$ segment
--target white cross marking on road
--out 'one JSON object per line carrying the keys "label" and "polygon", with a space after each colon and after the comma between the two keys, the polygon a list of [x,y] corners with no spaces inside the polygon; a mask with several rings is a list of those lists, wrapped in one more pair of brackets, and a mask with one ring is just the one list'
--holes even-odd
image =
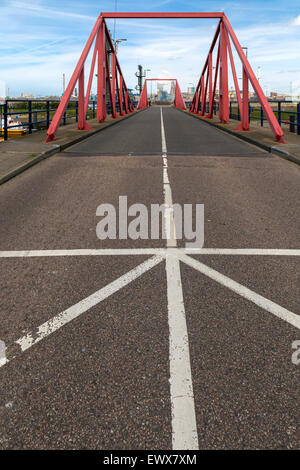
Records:
{"label": "white cross marking on road", "polygon": [[[188,255],[249,256],[300,256],[300,250],[294,249],[212,248],[177,248],[174,220],[170,214],[168,231],[167,248],[113,249],[78,249],[44,250],[0,251],[0,258],[66,257],[71,256],[124,256],[147,255],[151,257],[103,288],[48,320],[32,332],[18,339],[11,345],[5,345],[9,356],[0,358],[0,368],[17,357],[9,353],[12,345],[14,352],[16,345],[20,348],[17,356],[33,346],[81,315],[150,270],[164,260],[166,266],[169,332],[170,383],[172,411],[172,445],[174,450],[198,450],[198,442],[189,349],[188,338],[180,270],[180,262],[193,268],[263,309],[271,313],[300,330],[300,316],[267,299]],[[172,193],[168,173],[167,149],[163,123],[163,117],[161,112],[162,151],[163,166],[164,200],[166,205],[172,206]]]}

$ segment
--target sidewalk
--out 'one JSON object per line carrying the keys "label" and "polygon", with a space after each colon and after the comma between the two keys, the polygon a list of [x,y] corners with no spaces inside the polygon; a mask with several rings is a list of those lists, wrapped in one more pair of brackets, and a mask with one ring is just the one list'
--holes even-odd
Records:
{"label": "sidewalk", "polygon": [[269,123],[264,123],[264,127],[262,127],[256,122],[250,123],[250,131],[235,131],[236,127],[239,125],[240,121],[230,119],[227,124],[220,123],[219,119],[215,115],[213,119],[207,119],[203,117],[189,113],[189,111],[184,111],[191,116],[200,119],[233,135],[235,135],[251,143],[253,143],[262,147],[269,151],[294,162],[300,164],[300,136],[290,132],[286,129],[283,128],[286,144],[276,142],[275,138],[268,124]]}
{"label": "sidewalk", "polygon": [[95,119],[86,121],[94,129],[91,131],[78,131],[76,122],[64,126],[60,126],[53,141],[47,144],[44,143],[46,138],[46,130],[39,131],[20,137],[0,142],[0,184],[1,184],[42,160],[100,131],[105,128],[114,124],[121,120],[126,119],[136,114],[136,112],[113,120],[109,115],[104,123],[100,123]]}

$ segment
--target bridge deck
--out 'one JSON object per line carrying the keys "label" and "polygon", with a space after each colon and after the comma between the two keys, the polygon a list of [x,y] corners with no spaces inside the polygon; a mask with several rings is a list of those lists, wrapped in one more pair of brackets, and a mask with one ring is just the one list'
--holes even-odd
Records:
{"label": "bridge deck", "polygon": [[[0,206],[1,328],[0,340],[5,342],[9,362],[0,368],[0,448],[47,448],[170,449],[172,445],[172,405],[174,442],[186,442],[188,448],[298,448],[297,425],[297,391],[300,369],[292,361],[292,343],[299,338],[296,270],[299,265],[299,253],[286,251],[299,248],[297,217],[299,210],[299,168],[294,165],[257,149],[171,108],[157,108],[153,107],[100,133],[36,166],[0,187]],[[170,188],[173,202],[205,205],[205,252],[182,258],[178,275],[179,253],[167,256],[167,261],[148,261],[166,247],[165,240],[98,240],[96,236],[96,207],[103,202],[118,205],[119,195],[128,195],[128,203],[162,204]],[[183,395],[183,408],[189,410],[180,429],[176,420],[180,414],[176,393],[177,380],[192,378],[193,395]],[[94,251],[79,254],[77,249],[111,249],[96,256]],[[182,349],[182,357],[169,348],[169,339]],[[193,410],[190,406],[195,406],[196,430],[192,429]],[[33,254],[8,251],[38,250]],[[186,320],[188,344],[183,334]],[[186,240],[178,240],[178,247],[184,247]],[[121,256],[115,249],[127,249]],[[53,250],[67,250],[60,256]],[[212,249],[230,249],[218,253]]]}

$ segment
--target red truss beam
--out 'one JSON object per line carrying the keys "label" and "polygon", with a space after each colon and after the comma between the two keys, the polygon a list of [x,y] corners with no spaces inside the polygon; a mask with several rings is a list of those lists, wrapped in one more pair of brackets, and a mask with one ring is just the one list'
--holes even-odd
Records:
{"label": "red truss beam", "polygon": [[149,19],[182,19],[186,18],[190,19],[201,18],[212,18],[210,19],[219,18],[224,18],[224,12],[163,12],[165,13],[157,12],[102,12],[101,15],[103,18],[122,19],[134,19],[138,18]]}
{"label": "red truss beam", "polygon": [[182,95],[177,79],[168,78],[168,79],[151,78],[151,79],[147,78],[144,82],[143,88],[140,97],[137,108],[139,110],[144,109],[148,107],[147,90],[147,82],[150,81],[176,81],[174,106],[179,109],[186,110],[186,106],[184,101]]}
{"label": "red truss beam", "polygon": [[[78,99],[78,129],[85,130],[91,129],[86,121],[86,117],[95,67],[97,67],[97,119],[100,123],[106,119],[106,102],[110,100],[112,117],[117,119],[116,97],[119,104],[119,116],[130,113],[134,110],[116,54],[113,43],[104,18],[142,18],[146,19],[187,18],[216,18],[220,20],[192,101],[190,111],[197,114],[201,105],[200,115],[205,115],[207,96],[208,94],[209,111],[206,118],[212,118],[217,82],[219,77],[219,117],[221,122],[228,123],[229,115],[228,74],[228,54],[232,71],[242,123],[237,128],[243,130],[249,130],[249,80],[259,100],[277,141],[284,142],[283,132],[261,88],[226,15],[222,12],[167,12],[163,13],[153,12],[121,12],[103,12],[98,18],[73,73],[69,83],[48,129],[46,142],[53,140],[68,105],[77,82],[79,94]],[[231,40],[241,61],[243,69],[243,91],[241,99],[231,47]],[[87,87],[85,93],[85,63],[94,42],[94,49]],[[177,80],[176,81],[175,106],[182,109],[186,109]],[[140,109],[147,106],[147,92],[146,79],[138,107]],[[216,66],[213,68],[213,51],[219,39]]]}
{"label": "red truss beam", "polygon": [[[275,137],[277,141],[285,143],[282,130],[268,102],[236,36],[230,23],[225,14],[221,18],[211,46],[194,95],[190,108],[190,112],[204,116],[205,112],[207,96],[207,88],[209,88],[209,112],[207,118],[213,118],[213,104],[215,99],[216,87],[219,73],[219,118],[221,122],[226,123],[229,119],[228,69],[228,54],[230,61],[231,67],[241,119],[241,123],[236,129],[245,131],[249,130],[249,80],[260,102]],[[243,90],[241,98],[231,46],[231,40],[235,48],[242,63],[243,71]],[[218,52],[215,69],[214,86],[212,91],[213,68],[212,65],[212,56],[214,48],[219,38]],[[201,111],[198,110],[201,103]]]}
{"label": "red truss beam", "polygon": [[[123,76],[120,65],[117,59],[112,39],[104,19],[101,15],[97,20],[95,25],[81,55],[62,99],[58,107],[47,132],[46,142],[52,141],[54,137],[68,105],[77,82],[78,82],[78,130],[92,130],[86,121],[90,93],[97,59],[97,118],[98,122],[104,121],[106,117],[106,101],[110,101],[112,117],[117,119],[116,100],[116,95],[119,103],[120,115],[128,114],[134,111]],[[85,63],[94,42],[94,49],[86,93],[85,92]]]}

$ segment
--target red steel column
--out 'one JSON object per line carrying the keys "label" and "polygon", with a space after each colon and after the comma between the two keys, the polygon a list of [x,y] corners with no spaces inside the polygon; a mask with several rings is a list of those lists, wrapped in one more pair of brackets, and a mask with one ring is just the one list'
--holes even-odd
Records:
{"label": "red steel column", "polygon": [[205,80],[205,84],[204,93],[202,97],[201,114],[199,115],[204,116],[205,112],[206,103],[207,91],[209,79],[209,69],[207,69],[206,80],[204,79]]}
{"label": "red steel column", "polygon": [[121,73],[120,72],[120,76],[119,93],[119,97],[120,115],[122,116],[124,115],[123,108],[123,77]]}
{"label": "red steel column", "polygon": [[186,110],[186,105],[183,99],[183,98],[180,87],[177,80],[176,81],[175,95],[175,99],[174,103],[175,107],[179,109]]}
{"label": "red steel column", "polygon": [[227,43],[225,33],[225,27],[223,19],[221,23],[220,36],[221,43],[220,52],[220,75],[219,98],[219,113],[220,121],[224,123],[228,122],[229,118],[229,110],[228,87],[228,66],[227,47]]}
{"label": "red steel column", "polygon": [[207,117],[208,117],[212,114],[213,98],[213,76],[212,57],[212,52],[210,52],[209,55],[208,64],[209,90],[209,112]]}
{"label": "red steel column", "polygon": [[117,117],[116,112],[116,56],[115,52],[112,52],[111,63],[111,70],[112,76],[111,87],[112,101],[111,106],[112,104],[112,117],[115,118]]}
{"label": "red steel column", "polygon": [[144,109],[148,107],[147,98],[147,78],[144,83],[143,87],[139,100],[137,108],[138,110],[140,109]]}
{"label": "red steel column", "polygon": [[97,54],[97,38],[96,38],[93,56],[92,61],[89,78],[86,96],[85,99],[85,115],[87,114],[89,101],[94,74],[95,65]]}
{"label": "red steel column", "polygon": [[106,92],[106,82],[105,78],[106,74],[105,69],[105,41],[104,26],[104,22],[102,21],[99,29],[98,38],[98,69],[97,92],[97,119],[99,123],[105,120],[106,114],[106,104],[105,100]]}
{"label": "red steel column", "polygon": [[249,86],[248,77],[245,69],[243,66],[243,116],[242,118],[243,130],[249,130]]}
{"label": "red steel column", "polygon": [[78,127],[77,125],[78,130],[92,130],[92,129],[86,122],[85,106],[84,87],[84,66],[83,66],[80,73],[78,83]]}
{"label": "red steel column", "polygon": [[243,66],[243,83],[242,110],[242,114],[241,123],[237,126],[235,130],[246,131],[250,130],[249,121],[249,86],[248,77],[245,69]]}
{"label": "red steel column", "polygon": [[[204,73],[206,72],[203,72],[203,75],[201,77],[201,91],[200,95],[201,103],[201,113],[202,115],[203,108],[204,94],[205,90],[204,87],[205,89],[204,78]],[[199,111],[198,109],[197,114]]]}
{"label": "red steel column", "polygon": [[199,110],[200,95],[201,91],[201,86],[200,84],[199,90],[197,92],[195,105],[194,110],[195,113],[197,114]]}

